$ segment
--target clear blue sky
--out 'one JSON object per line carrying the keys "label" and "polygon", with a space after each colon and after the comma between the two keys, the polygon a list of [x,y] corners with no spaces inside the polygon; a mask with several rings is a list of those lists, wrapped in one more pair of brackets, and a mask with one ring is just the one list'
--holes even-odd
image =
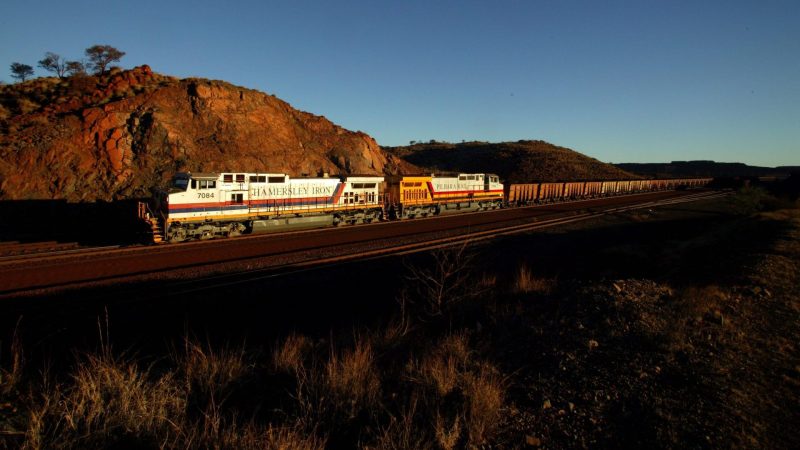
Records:
{"label": "clear blue sky", "polygon": [[383,145],[403,145],[412,140],[499,141],[541,139],[574,149],[607,162],[661,162],[673,160],[710,159],[770,166],[800,164],[800,0],[586,1],[555,0],[479,1],[398,0],[394,1],[163,1],[4,0],[0,12],[0,80],[11,82],[9,64],[17,61],[34,66],[47,50],[71,59],[82,58],[84,49],[95,44],[110,44],[128,53],[120,63],[125,68],[148,63],[156,72],[182,77],[194,76],[221,80],[273,94],[300,109],[321,115],[349,129],[365,131]]}

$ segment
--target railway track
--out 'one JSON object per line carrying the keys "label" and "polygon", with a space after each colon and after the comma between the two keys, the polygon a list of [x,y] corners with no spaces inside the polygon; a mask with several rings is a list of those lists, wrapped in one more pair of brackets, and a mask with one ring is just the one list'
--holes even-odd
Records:
{"label": "railway track", "polygon": [[53,241],[22,243],[17,241],[11,241],[9,242],[0,242],[0,259],[22,258],[39,254],[50,254],[56,252],[74,250],[80,246],[75,242],[63,243]]}
{"label": "railway track", "polygon": [[0,263],[5,262],[16,262],[26,260],[34,260],[58,256],[67,255],[87,254],[105,251],[112,249],[119,249],[119,245],[96,247],[81,247],[77,242],[69,243],[61,243],[53,241],[51,242],[18,244],[4,243],[0,244]]}
{"label": "railway track", "polygon": [[639,209],[660,207],[696,201],[725,197],[727,193],[704,193],[675,199],[650,202],[642,204],[599,211],[582,213],[576,215],[543,220],[532,223],[510,226],[484,231],[478,231],[452,237],[436,239],[418,243],[392,246],[365,252],[353,253],[347,255],[308,260],[282,266],[279,272],[274,266],[209,276],[194,280],[182,280],[171,283],[167,296],[175,296],[212,289],[217,289],[300,272],[317,266],[347,263],[354,260],[366,260],[379,258],[391,255],[398,256],[464,245],[491,239],[501,236],[515,234],[583,221],[603,215],[627,212]]}
{"label": "railway track", "polygon": [[[186,286],[196,290],[209,281],[235,282],[267,272],[296,270],[311,266],[421,251],[470,241],[474,242],[498,236],[583,220],[600,215],[715,197],[722,194],[711,192],[661,192],[501,210],[489,212],[331,229],[242,237],[234,239],[149,247],[86,249],[80,252],[38,255],[22,258],[0,259],[0,297],[35,293],[44,288],[80,287],[92,284],[146,279],[169,280],[173,287]],[[184,276],[192,280],[179,281]]]}

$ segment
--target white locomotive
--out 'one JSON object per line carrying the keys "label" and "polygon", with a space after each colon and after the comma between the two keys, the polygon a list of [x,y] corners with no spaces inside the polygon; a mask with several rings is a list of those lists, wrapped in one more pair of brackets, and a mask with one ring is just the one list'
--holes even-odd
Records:
{"label": "white locomotive", "polygon": [[368,223],[383,217],[383,203],[379,196],[384,178],[380,176],[360,176],[293,178],[286,174],[274,173],[180,173],[175,176],[170,190],[158,193],[154,214],[162,225],[165,239],[171,242],[178,242],[189,239],[205,239],[221,236],[231,236],[253,231],[310,228],[342,224]]}

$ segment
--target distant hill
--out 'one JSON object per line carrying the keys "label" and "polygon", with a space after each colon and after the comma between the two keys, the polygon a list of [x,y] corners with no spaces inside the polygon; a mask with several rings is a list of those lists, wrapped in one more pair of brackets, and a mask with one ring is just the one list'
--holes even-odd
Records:
{"label": "distant hill", "polygon": [[768,167],[751,166],[741,163],[726,163],[702,160],[694,161],[675,161],[668,163],[627,163],[615,164],[621,169],[644,176],[654,178],[693,177],[755,177],[768,176],[787,177],[792,173],[800,172],[800,166],[785,166],[772,168]]}
{"label": "distant hill", "polygon": [[512,182],[629,179],[638,177],[624,170],[569,149],[538,140],[523,140],[515,142],[489,143],[483,142],[469,142],[457,144],[434,142],[395,147],[382,147],[386,152],[404,159],[408,162],[432,172],[489,172],[498,174],[503,181]]}
{"label": "distant hill", "polygon": [[40,78],[21,83],[0,86],[0,200],[43,199],[65,199],[71,201],[108,200],[150,196],[150,187],[164,183],[178,170],[210,171],[284,172],[293,175],[316,175],[320,172],[378,174],[419,171],[403,161],[382,151],[374,139],[364,133],[348,131],[319,116],[297,110],[274,96],[222,82],[196,78],[179,79],[154,73],[147,65],[125,71],[117,69],[102,76],[79,76],[64,78]]}

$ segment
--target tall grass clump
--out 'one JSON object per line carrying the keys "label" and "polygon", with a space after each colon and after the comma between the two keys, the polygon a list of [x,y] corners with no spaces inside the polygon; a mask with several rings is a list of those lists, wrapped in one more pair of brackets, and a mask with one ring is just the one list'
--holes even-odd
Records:
{"label": "tall grass clump", "polygon": [[476,369],[466,373],[463,378],[463,388],[466,401],[465,427],[467,432],[468,441],[472,447],[484,443],[495,430],[501,415],[501,409],[504,405],[505,387],[505,381],[501,378],[497,369],[488,363],[482,363]]}
{"label": "tall grass clump", "polygon": [[418,425],[422,429],[433,427],[429,431],[430,440],[441,448],[455,448],[461,446],[474,447],[485,443],[495,430],[499,422],[501,410],[504,404],[505,388],[505,381],[494,366],[487,362],[475,358],[469,344],[469,337],[464,332],[443,337],[420,361],[410,360],[408,367],[408,376],[418,387],[418,394],[426,404],[425,410],[429,416],[423,423]]}
{"label": "tall grass clump", "polygon": [[98,355],[90,354],[83,357],[74,371],[68,385],[54,387],[44,393],[38,408],[32,408],[27,443],[27,448],[102,448],[122,443],[144,446],[161,446],[179,438],[186,408],[186,397],[171,372],[159,376],[149,367],[142,367],[130,360],[114,357],[105,352]]}
{"label": "tall grass clump", "polygon": [[341,410],[350,418],[354,418],[359,411],[377,407],[379,403],[380,383],[371,342],[361,339],[356,342],[354,348],[338,353],[332,349],[324,370],[323,384],[328,393],[332,405]]}
{"label": "tall grass clump", "polygon": [[306,336],[301,335],[291,334],[275,350],[272,355],[273,368],[277,371],[297,375],[303,371],[306,358],[312,348],[312,344]]}
{"label": "tall grass clump", "polygon": [[519,266],[513,285],[514,292],[522,294],[532,293],[536,293],[545,295],[550,294],[554,289],[557,282],[553,279],[548,279],[534,276],[532,272],[525,264]]}
{"label": "tall grass clump", "polygon": [[193,394],[214,395],[226,390],[236,382],[250,373],[252,366],[247,360],[244,346],[237,348],[224,348],[216,350],[209,345],[202,345],[185,337],[184,342],[183,354],[177,355],[176,359],[183,375],[186,391]]}
{"label": "tall grass clump", "polygon": [[412,361],[410,368],[414,378],[425,386],[431,388],[440,398],[444,398],[460,386],[463,374],[467,371],[471,353],[467,334],[460,333],[447,336],[441,339],[439,343],[419,362]]}
{"label": "tall grass clump", "polygon": [[400,410],[396,414],[390,415],[388,423],[379,429],[373,445],[366,447],[371,449],[392,450],[412,450],[432,447],[432,443],[422,427],[418,424],[418,419],[422,413],[419,409],[419,398],[414,394],[405,405],[400,406]]}
{"label": "tall grass clump", "polygon": [[[0,395],[9,395],[18,387],[22,378],[22,374],[24,365],[24,353],[18,333],[19,329],[19,321],[18,321],[13,334],[9,347],[7,368],[0,364]],[[0,363],[4,362],[2,351],[2,345],[0,345]]]}
{"label": "tall grass clump", "polygon": [[318,437],[315,433],[308,433],[301,427],[297,425],[261,425],[251,422],[241,424],[237,422],[236,418],[224,418],[217,407],[209,406],[202,419],[187,427],[188,434],[174,448],[233,449],[241,450],[288,449],[316,450],[325,448],[326,439]]}

